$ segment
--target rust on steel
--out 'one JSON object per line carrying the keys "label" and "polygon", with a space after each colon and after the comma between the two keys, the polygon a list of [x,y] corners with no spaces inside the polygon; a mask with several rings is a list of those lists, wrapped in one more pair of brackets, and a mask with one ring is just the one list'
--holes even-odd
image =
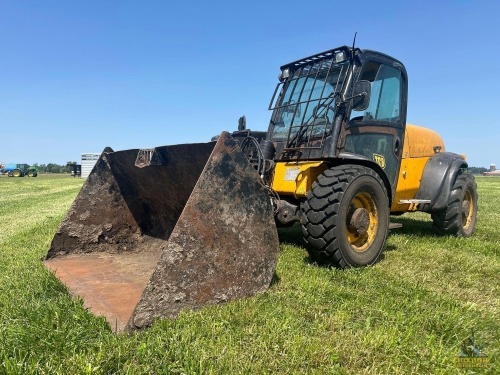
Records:
{"label": "rust on steel", "polygon": [[278,239],[271,205],[266,188],[234,140],[224,131],[216,142],[155,147],[163,164],[139,168],[134,165],[139,150],[111,151],[103,152],[55,235],[45,261],[46,266],[66,285],[71,293],[82,298],[84,303],[94,314],[105,316],[112,329],[119,331],[147,327],[157,318],[177,316],[181,310],[198,308],[250,296],[269,287],[275,270],[278,254]]}

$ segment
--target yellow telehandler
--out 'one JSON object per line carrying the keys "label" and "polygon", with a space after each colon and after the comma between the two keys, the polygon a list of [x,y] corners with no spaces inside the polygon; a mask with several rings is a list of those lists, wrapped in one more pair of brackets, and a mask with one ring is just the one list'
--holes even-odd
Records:
{"label": "yellow telehandler", "polygon": [[45,263],[95,314],[105,316],[116,331],[146,327],[157,318],[174,317],[182,310],[245,297],[266,289],[272,281],[278,254],[277,226],[285,226],[300,222],[308,251],[313,259],[343,268],[371,265],[379,260],[390,228],[389,215],[415,211],[430,212],[435,227],[444,234],[468,237],[474,232],[478,199],[474,177],[466,172],[467,164],[463,155],[446,152],[442,138],[433,131],[406,123],[407,74],[402,62],[382,53],[343,46],[313,55],[282,66],[279,81],[269,106],[272,114],[267,132],[248,130],[242,117],[237,132],[220,134],[213,142],[121,151],[105,149],[54,238]]}

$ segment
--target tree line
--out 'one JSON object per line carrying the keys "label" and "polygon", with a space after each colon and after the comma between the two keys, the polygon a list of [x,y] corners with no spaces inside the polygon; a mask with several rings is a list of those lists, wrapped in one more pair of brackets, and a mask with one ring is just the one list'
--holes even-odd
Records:
{"label": "tree line", "polygon": [[489,169],[481,167],[468,167],[468,171],[473,174],[482,174],[483,172],[487,172]]}
{"label": "tree line", "polygon": [[39,173],[70,173],[71,171],[71,165],[78,164],[78,163],[73,161],[69,161],[64,165],[62,165],[54,163],[42,164],[35,163],[31,166],[36,168]]}
{"label": "tree line", "polygon": [[[77,162],[73,161],[68,161],[65,165],[61,165],[53,163],[44,164],[40,164],[36,163],[31,166],[35,167],[39,173],[71,173],[71,165],[78,164]],[[488,171],[488,169],[483,167],[468,167],[468,171],[473,174],[481,174],[484,172]]]}

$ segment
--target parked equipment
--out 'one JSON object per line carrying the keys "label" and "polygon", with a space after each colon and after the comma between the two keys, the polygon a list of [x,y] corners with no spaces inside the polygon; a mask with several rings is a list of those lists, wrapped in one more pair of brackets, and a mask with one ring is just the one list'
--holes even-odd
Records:
{"label": "parked equipment", "polygon": [[[176,315],[180,310],[247,296],[269,287],[275,267],[278,249],[275,223],[282,227],[299,222],[312,259],[345,268],[371,265],[379,260],[390,228],[389,215],[415,211],[430,212],[435,227],[442,233],[468,237],[475,229],[478,197],[474,177],[466,172],[467,164],[464,156],[445,151],[443,140],[433,131],[406,123],[407,73],[402,63],[382,53],[343,46],[281,66],[279,81],[269,107],[273,112],[267,133],[249,131],[242,117],[237,132],[222,133],[215,143],[167,146],[146,150],[104,151],[54,238],[45,262],[74,294],[80,295],[95,312],[107,314],[109,321],[131,329],[147,326],[157,317]],[[113,310],[125,306],[121,319]]]}
{"label": "parked equipment", "polygon": [[68,163],[67,166],[70,171],[72,177],[81,177],[81,172],[82,168],[81,164],[73,163]]}
{"label": "parked equipment", "polygon": [[22,177],[26,176],[31,177],[37,177],[38,173],[37,169],[35,167],[31,167],[27,164],[7,164],[7,165],[3,167],[0,171],[0,173],[5,174],[6,174],[10,177]]}

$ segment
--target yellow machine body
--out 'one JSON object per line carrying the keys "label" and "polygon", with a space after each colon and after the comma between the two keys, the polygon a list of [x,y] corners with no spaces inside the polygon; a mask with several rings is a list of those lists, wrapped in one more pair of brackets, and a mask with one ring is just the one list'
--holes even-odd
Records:
{"label": "yellow machine body", "polygon": [[443,140],[435,131],[419,126],[407,124],[405,132],[405,136],[401,164],[397,184],[396,192],[390,212],[400,212],[415,211],[418,206],[408,203],[401,203],[399,202],[414,199],[418,189],[419,189],[424,169],[429,158],[440,152],[444,152],[445,148]]}
{"label": "yellow machine body", "polygon": [[[401,165],[399,172],[395,197],[390,212],[404,212],[416,210],[416,206],[409,203],[399,203],[402,201],[414,199],[416,193],[419,188],[425,166],[428,160],[437,153],[446,151],[443,140],[435,131],[417,125],[407,124],[405,135]],[[275,167],[272,185],[273,190],[279,194],[293,196],[297,199],[306,197],[314,181],[329,167],[327,161],[309,161],[305,162],[278,162]]]}
{"label": "yellow machine body", "polygon": [[279,194],[288,195],[292,195],[296,198],[300,198],[305,197],[311,188],[312,184],[323,171],[329,167],[325,161],[316,162],[278,162],[275,167],[272,188]]}

